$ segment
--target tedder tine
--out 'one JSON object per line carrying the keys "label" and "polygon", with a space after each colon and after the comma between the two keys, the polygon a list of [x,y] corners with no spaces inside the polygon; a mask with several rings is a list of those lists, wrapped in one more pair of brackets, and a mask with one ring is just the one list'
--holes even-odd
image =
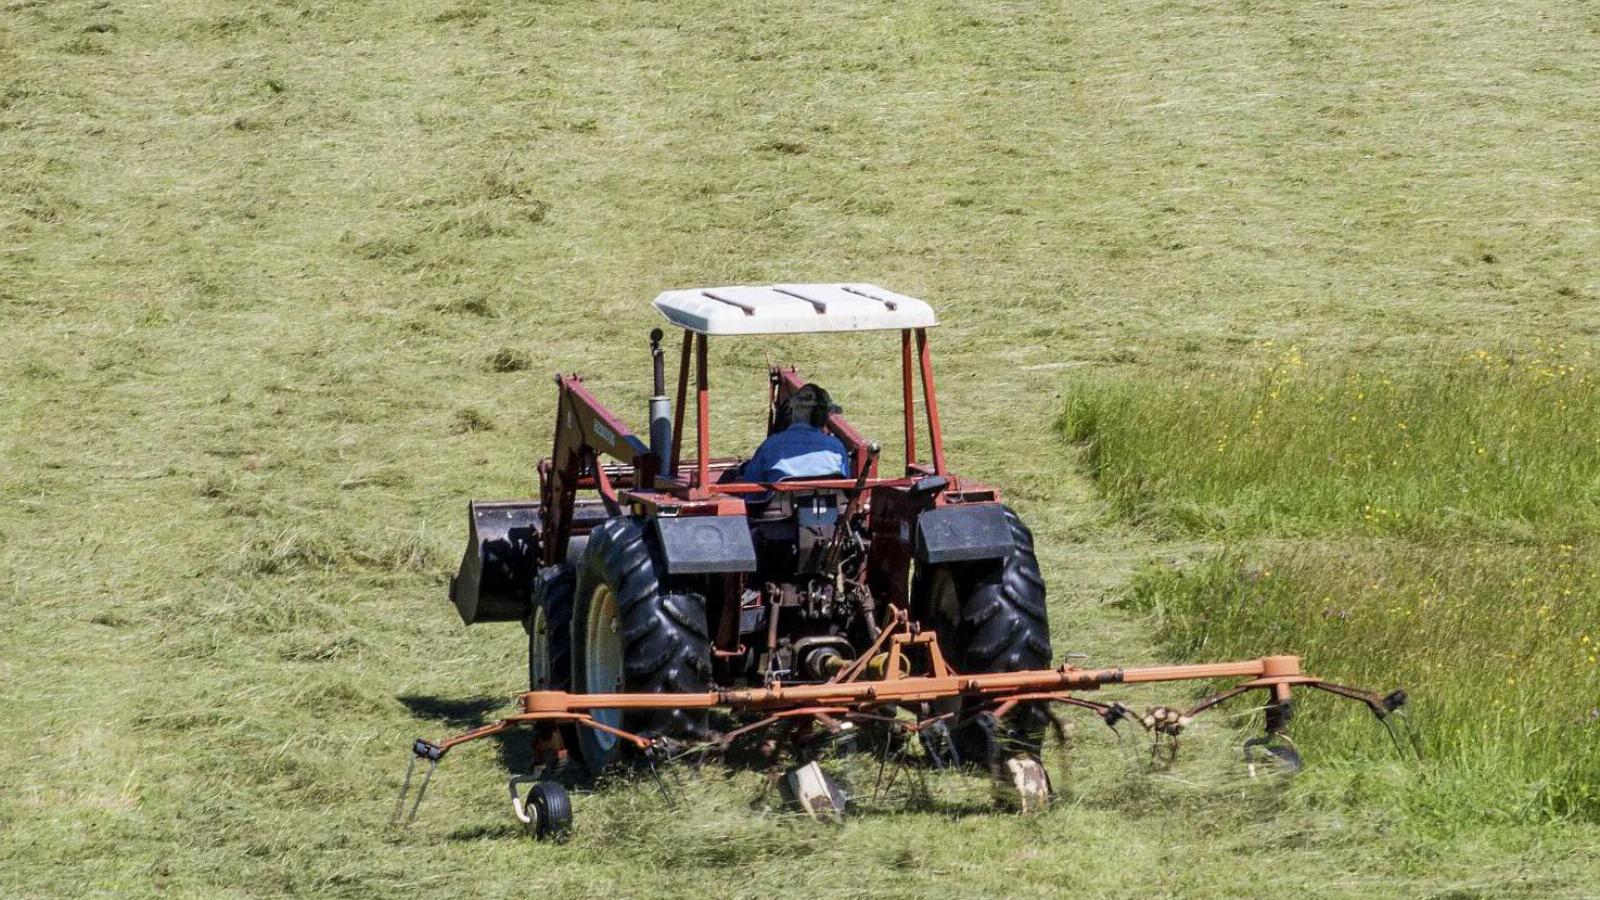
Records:
{"label": "tedder tine", "polygon": [[944,720],[940,719],[933,722],[926,727],[918,730],[919,742],[927,755],[931,766],[935,769],[958,768],[963,762],[948,725]]}
{"label": "tedder tine", "polygon": [[1046,708],[1046,714],[1048,717],[1052,731],[1056,737],[1059,744],[1065,749],[1069,742],[1069,736],[1063,719],[1052,709]]}
{"label": "tedder tine", "polygon": [[[1393,716],[1403,719],[1404,691],[1382,695],[1334,684],[1300,672],[1298,657],[1280,656],[1226,663],[1089,670],[1066,665],[1053,669],[962,675],[952,672],[935,656],[931,633],[914,631],[902,616],[895,616],[896,630],[882,642],[894,653],[916,649],[931,653],[933,674],[910,675],[897,665],[883,666],[881,678],[796,684],[775,682],[760,688],[673,695],[653,693],[578,694],[540,690],[521,695],[521,712],[438,743],[417,740],[395,813],[402,816],[418,758],[430,762],[409,811],[413,819],[439,757],[456,745],[517,728],[569,725],[608,733],[637,748],[668,805],[677,805],[660,770],[666,743],[595,719],[593,710],[723,709],[751,723],[726,733],[711,745],[725,750],[732,739],[774,727],[782,732],[763,742],[774,762],[782,746],[794,752],[800,764],[775,778],[814,816],[836,821],[843,813],[844,791],[822,771],[819,760],[866,721],[886,724],[885,744],[879,749],[873,799],[890,792],[911,756],[894,749],[894,734],[915,734],[923,751],[923,764],[910,766],[923,798],[932,800],[925,770],[959,767],[964,762],[951,727],[974,727],[987,738],[984,761],[996,783],[1018,786],[1023,809],[1043,806],[1049,788],[1028,736],[1015,733],[1005,717],[1021,704],[1061,704],[1090,710],[1123,739],[1119,724],[1132,720],[1152,734],[1151,759],[1160,766],[1175,763],[1181,736],[1193,718],[1249,691],[1266,691],[1266,733],[1244,742],[1245,763],[1254,776],[1261,752],[1291,772],[1303,766],[1298,750],[1286,732],[1294,710],[1292,688],[1309,686],[1368,706],[1400,745]],[[1121,701],[1099,702],[1076,695],[1119,685],[1232,678],[1237,683],[1185,710],[1157,705],[1140,714]],[[947,713],[899,722],[883,711],[957,700],[976,708],[976,715],[958,721]],[[1065,744],[1065,730],[1053,713],[1050,719]]]}
{"label": "tedder tine", "polygon": [[[641,754],[646,764],[652,779],[663,799],[668,809],[677,809],[677,804],[670,792],[657,763],[660,755],[657,744],[652,742]],[[681,782],[678,782],[679,789],[682,790]],[[674,782],[678,781],[674,772]]]}
{"label": "tedder tine", "polygon": [[1405,756],[1405,751],[1393,725],[1386,719],[1379,719],[1379,723],[1382,725],[1396,750],[1397,754],[1401,756]]}
{"label": "tedder tine", "polygon": [[415,768],[417,756],[408,753],[408,764],[401,788],[397,796],[394,811],[391,817],[391,824],[400,824]]}
{"label": "tedder tine", "polygon": [[1404,689],[1397,689],[1381,696],[1375,693],[1329,682],[1319,682],[1309,685],[1317,689],[1365,704],[1385,730],[1400,756],[1407,755],[1390,718],[1399,718],[1404,725],[1407,738],[1413,752],[1419,760],[1423,755],[1420,739],[1406,712],[1409,697]]}
{"label": "tedder tine", "polygon": [[1424,755],[1422,737],[1417,727],[1403,709],[1398,709],[1392,714],[1404,724],[1403,728],[1413,752],[1417,759],[1422,759]]}
{"label": "tedder tine", "polygon": [[878,763],[875,776],[872,797],[874,803],[879,797],[886,766],[893,744],[893,729],[885,728],[882,748],[878,752]]}
{"label": "tedder tine", "polygon": [[[417,739],[414,743],[404,779],[397,799],[392,824],[409,824],[414,821],[430,781],[446,748],[423,739]],[[428,760],[429,765],[420,782],[408,815],[401,822],[401,817],[410,788],[416,762],[419,758]]]}

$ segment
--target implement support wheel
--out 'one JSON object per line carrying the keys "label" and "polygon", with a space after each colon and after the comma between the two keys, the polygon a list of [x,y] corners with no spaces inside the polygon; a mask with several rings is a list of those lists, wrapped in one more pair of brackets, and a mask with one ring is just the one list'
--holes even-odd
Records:
{"label": "implement support wheel", "polygon": [[1006,782],[1001,786],[1007,803],[1023,814],[1041,811],[1049,804],[1052,794],[1051,784],[1047,772],[1038,758],[1025,754],[1019,754],[1006,760],[1004,775]]}
{"label": "implement support wheel", "polygon": [[570,796],[563,786],[553,781],[539,781],[531,786],[524,807],[528,820],[528,828],[537,840],[558,840],[570,833],[573,818]]}

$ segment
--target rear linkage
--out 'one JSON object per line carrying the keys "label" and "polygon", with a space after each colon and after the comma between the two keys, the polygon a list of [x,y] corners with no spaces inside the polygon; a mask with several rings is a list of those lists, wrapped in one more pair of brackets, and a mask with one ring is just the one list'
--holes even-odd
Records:
{"label": "rear linkage", "polygon": [[[1312,688],[1364,704],[1384,727],[1398,750],[1405,751],[1391,719],[1405,720],[1406,692],[1398,689],[1386,695],[1337,684],[1301,672],[1299,656],[1272,656],[1238,662],[1087,670],[1068,663],[1053,669],[972,675],[959,675],[946,664],[932,631],[918,629],[901,610],[890,607],[888,623],[870,649],[824,684],[770,684],[765,687],[689,694],[528,692],[520,695],[521,712],[439,741],[416,739],[394,813],[395,821],[413,821],[438,762],[454,747],[516,729],[572,725],[608,733],[637,747],[666,795],[656,763],[667,760],[675,745],[657,736],[636,734],[597,720],[592,713],[606,709],[714,709],[762,717],[720,736],[702,750],[725,751],[738,739],[777,726],[788,726],[789,740],[798,747],[814,740],[813,729],[820,724],[825,739],[849,736],[857,725],[875,724],[919,741],[931,766],[938,768],[962,764],[950,727],[974,722],[988,737],[988,764],[998,781],[1014,787],[1024,811],[1044,805],[1050,796],[1049,779],[1037,758],[1027,752],[1005,757],[1004,718],[1021,704],[1058,705],[1092,711],[1112,730],[1132,720],[1152,735],[1152,758],[1168,764],[1175,760],[1180,735],[1198,715],[1251,691],[1266,691],[1265,733],[1244,742],[1244,760],[1253,778],[1260,758],[1269,758],[1286,771],[1299,771],[1303,761],[1286,731],[1293,714],[1293,688]],[[1246,679],[1183,710],[1157,705],[1141,715],[1121,701],[1101,702],[1076,695],[1109,686],[1229,678]],[[508,783],[515,815],[538,838],[560,837],[570,826],[572,813],[569,795],[560,784],[518,774]],[[843,813],[846,796],[813,759],[787,774],[787,786],[801,807],[816,818],[838,819]],[[897,709],[929,710],[934,700],[965,699],[978,711],[957,723],[953,713],[926,714],[912,722],[894,715]],[[910,652],[925,656],[927,675],[907,676]],[[418,760],[428,763],[408,812],[406,805]],[[1406,732],[1412,750],[1421,753],[1417,736],[1407,723]],[[1059,735],[1065,735],[1059,718],[1049,715]],[[517,789],[532,781],[526,800]]]}

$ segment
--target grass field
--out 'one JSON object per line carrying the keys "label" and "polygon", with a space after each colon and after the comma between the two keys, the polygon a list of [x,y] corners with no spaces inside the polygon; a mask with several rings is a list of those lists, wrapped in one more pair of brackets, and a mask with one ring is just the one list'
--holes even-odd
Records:
{"label": "grass field", "polygon": [[[1161,616],[1164,634],[1185,657],[1228,657],[1268,650],[1303,653],[1317,671],[1337,671],[1351,683],[1396,683],[1414,686],[1411,716],[1422,727],[1424,762],[1399,773],[1412,784],[1387,798],[1402,809],[1433,824],[1447,824],[1470,814],[1509,822],[1600,820],[1600,677],[1594,624],[1600,605],[1600,578],[1592,564],[1592,546],[1398,546],[1383,544],[1280,546],[1224,556],[1193,572],[1154,571],[1133,592],[1139,606]],[[1338,748],[1339,755],[1362,765],[1392,759],[1396,752],[1362,709],[1327,715],[1296,732],[1304,747]]]}
{"label": "grass field", "polygon": [[[1295,346],[1316,371],[1384,373],[1423,392],[1481,351],[1589,367],[1598,334],[1600,16],[1583,3],[898,3],[750,7],[728,3],[15,2],[0,5],[0,737],[0,884],[17,896],[437,895],[1054,895],[1591,896],[1600,866],[1592,805],[1483,784],[1482,770],[1379,762],[1328,706],[1303,710],[1310,773],[1291,783],[1243,778],[1226,721],[1199,728],[1177,770],[1153,774],[1094,729],[1083,730],[1057,807],[1030,819],[985,814],[980,782],[940,778],[932,808],[895,797],[839,829],[812,829],[770,804],[752,772],[695,774],[688,806],[669,811],[647,785],[621,783],[578,798],[578,834],[565,846],[532,846],[509,828],[499,778],[520,759],[513,744],[451,756],[412,829],[385,826],[409,741],[488,719],[520,685],[524,646],[516,626],[463,629],[442,594],[464,533],[464,500],[524,494],[550,435],[553,371],[580,371],[627,418],[642,419],[650,297],[663,286],[850,277],[929,297],[945,320],[935,339],[949,450],[958,470],[1000,484],[1038,533],[1057,646],[1108,664],[1295,646],[1330,677],[1406,683],[1445,723],[1434,738],[1463,758],[1474,748],[1453,698],[1493,672],[1462,673],[1483,645],[1462,633],[1386,669],[1370,655],[1442,635],[1393,618],[1362,572],[1420,602],[1437,571],[1468,626],[1520,582],[1560,590],[1563,560],[1525,547],[1592,546],[1594,446],[1574,439],[1515,490],[1488,476],[1461,512],[1440,509],[1441,482],[1369,474],[1302,511],[1276,479],[1162,455],[1150,442],[1077,449],[1053,424],[1088,390],[1177,435],[1200,410],[1150,400],[1166,384],[1249,383]],[[895,433],[890,340],[780,343],[877,436]],[[764,347],[723,345],[712,354],[726,402],[715,424],[725,447],[754,439]],[[1373,618],[1359,640],[1312,615],[1291,635],[1193,625],[1219,596],[1304,615],[1309,601]],[[1594,437],[1593,380],[1498,388],[1477,373],[1490,439],[1551,390],[1574,390],[1573,429]],[[1579,789],[1595,770],[1553,743],[1499,758]],[[1525,658],[1540,691],[1577,657],[1555,645]],[[1353,510],[1368,489],[1408,517],[1377,527]],[[1325,422],[1315,393],[1299,393],[1289,421]],[[1210,393],[1219,422],[1255,409]],[[1255,566],[1285,573],[1282,589],[1238,575]],[[1486,702],[1519,702],[1509,683]]]}
{"label": "grass field", "polygon": [[1577,541],[1600,528],[1600,397],[1592,348],[1570,353],[1564,345],[1511,352],[1474,351],[1462,359],[1422,359],[1403,363],[1312,363],[1294,346],[1260,369],[1181,378],[1145,376],[1074,380],[1061,425],[1065,437],[1086,446],[1088,469],[1117,513],[1168,535],[1281,536],[1329,532],[1416,537],[1467,536],[1554,541]]}
{"label": "grass field", "polygon": [[[1164,640],[1185,658],[1292,651],[1362,682],[1387,679],[1418,686],[1418,714],[1429,732],[1421,776],[1428,789],[1395,794],[1405,807],[1443,821],[1473,814],[1511,820],[1600,818],[1600,632],[1600,573],[1592,564],[1600,488],[1600,436],[1592,351],[1556,345],[1513,354],[1476,350],[1462,359],[1327,368],[1292,347],[1254,372],[1075,381],[1060,424],[1066,437],[1083,446],[1088,469],[1116,512],[1161,533],[1229,538],[1235,544],[1198,567],[1156,567],[1134,582],[1132,605],[1156,617]],[[1314,738],[1337,742],[1360,727],[1348,714],[1313,729]],[[1366,759],[1391,751],[1373,728]]]}

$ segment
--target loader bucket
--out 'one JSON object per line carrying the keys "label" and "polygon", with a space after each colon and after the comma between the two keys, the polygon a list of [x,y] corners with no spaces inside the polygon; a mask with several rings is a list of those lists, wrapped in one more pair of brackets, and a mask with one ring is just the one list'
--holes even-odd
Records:
{"label": "loader bucket", "polygon": [[458,572],[450,582],[450,598],[465,623],[524,620],[528,615],[532,588],[539,561],[540,504],[535,501],[469,501],[469,541]]}

